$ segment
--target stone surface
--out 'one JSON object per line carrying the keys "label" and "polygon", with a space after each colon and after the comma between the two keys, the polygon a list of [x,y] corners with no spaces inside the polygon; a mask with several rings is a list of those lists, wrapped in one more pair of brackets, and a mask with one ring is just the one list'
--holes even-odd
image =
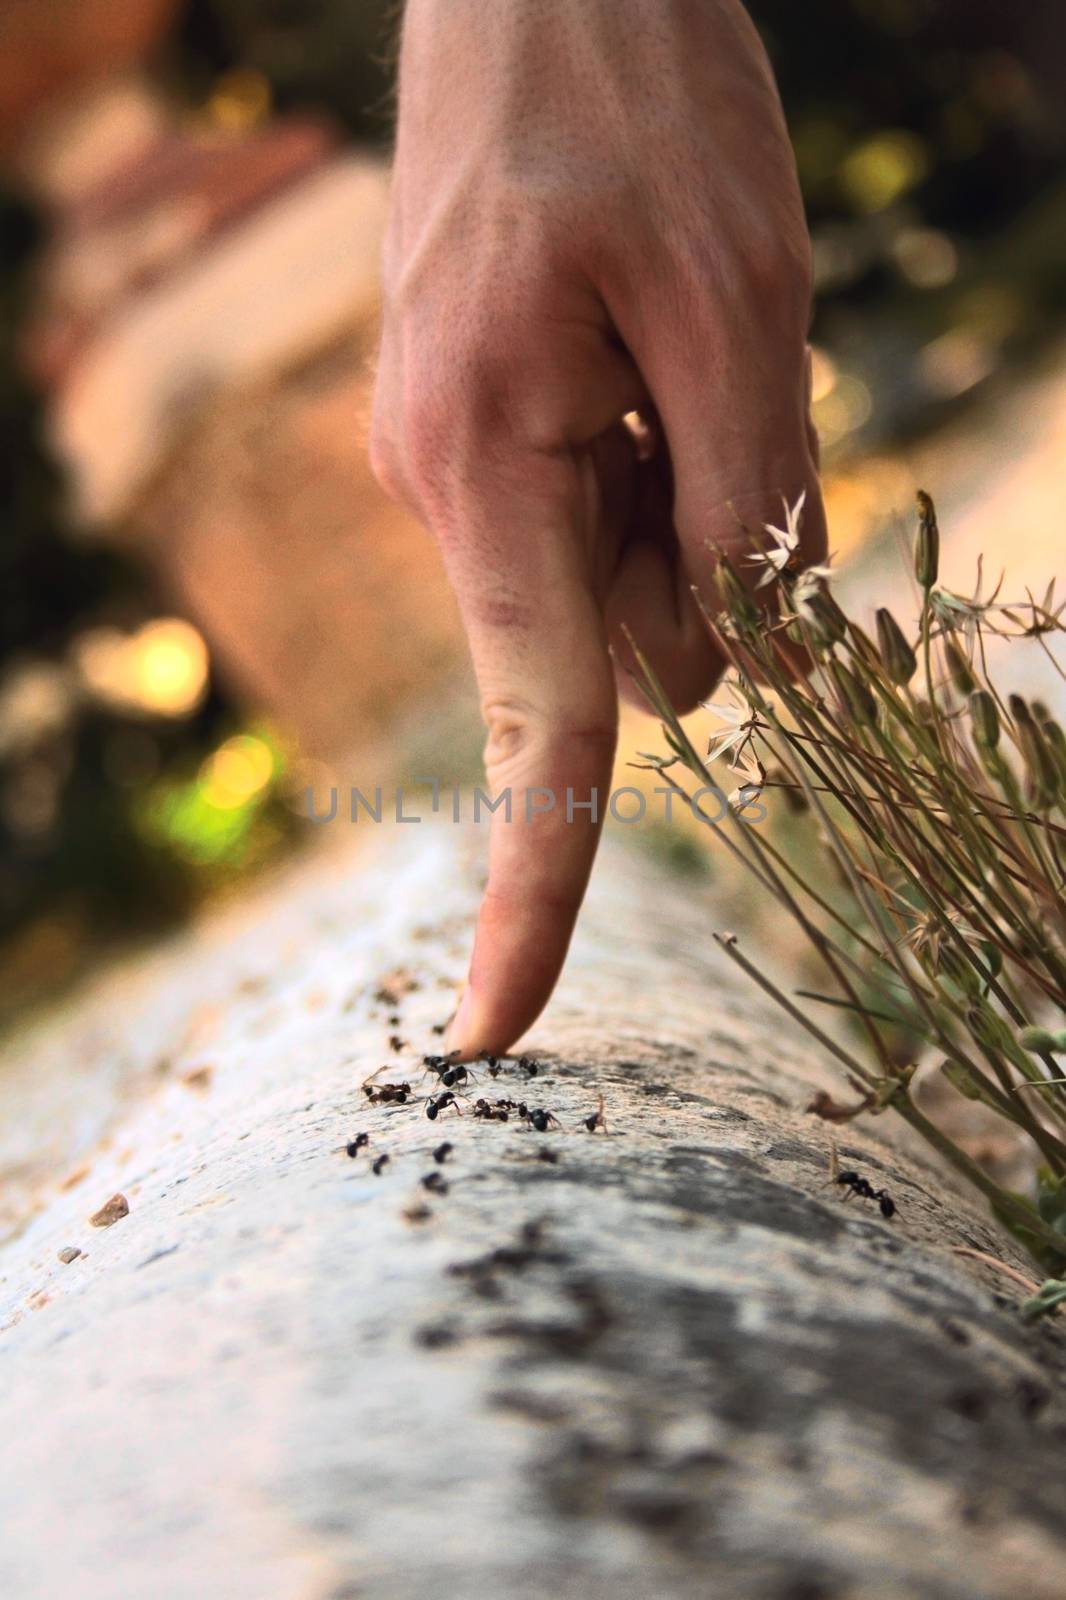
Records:
{"label": "stone surface", "polygon": [[[713,953],[714,908],[704,892],[617,843],[601,862],[563,987],[528,1044],[542,1065],[533,1081],[512,1064],[474,1092],[550,1108],[561,1127],[545,1133],[449,1113],[430,1123],[421,1103],[371,1105],[360,1086],[371,1072],[428,1093],[420,1062],[452,1008],[475,902],[480,843],[460,828],[375,829],[361,850],[312,859],[259,899],[111,982],[84,1010],[13,1045],[0,1068],[22,1143],[6,1132],[13,1230],[0,1254],[0,1427],[7,1445],[0,1485],[0,1592],[14,1600],[353,1600],[764,1598],[768,1600],[1058,1600],[1066,1587],[1066,1517],[1061,1496],[1066,1346],[1060,1327],[1021,1325],[1015,1282],[954,1251],[960,1245],[1031,1271],[983,1211],[883,1120],[838,1131],[841,1157],[897,1200],[895,1220],[826,1186],[830,1131],[801,1107],[835,1080]],[[123,1226],[90,1235],[88,1191],[130,1197]],[[67,1131],[61,1180],[34,1191],[55,1114]],[[74,1272],[58,1266],[57,1249],[92,1240]],[[607,1134],[584,1130],[603,1095]],[[197,1093],[184,1079],[211,1066]],[[446,1195],[420,1182],[441,1173]]]}

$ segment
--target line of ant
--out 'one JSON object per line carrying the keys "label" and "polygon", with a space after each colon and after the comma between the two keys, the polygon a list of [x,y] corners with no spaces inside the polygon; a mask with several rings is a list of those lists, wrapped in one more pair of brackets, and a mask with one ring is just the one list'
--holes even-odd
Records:
{"label": "line of ant", "polygon": [[[464,1113],[460,1100],[467,1101],[478,1081],[471,1065],[459,1059],[462,1052],[457,1050],[447,1053],[430,1053],[422,1057],[423,1076],[435,1073],[440,1091],[421,1098],[408,1082],[376,1084],[379,1074],[388,1069],[388,1062],[371,1072],[360,1086],[371,1105],[422,1103],[428,1120],[435,1121],[449,1109],[460,1116]],[[524,1101],[502,1096],[492,1101],[481,1095],[474,1104],[473,1115],[477,1120],[507,1122],[513,1116],[537,1132],[547,1132],[562,1125],[554,1113],[544,1107],[530,1107]],[[483,1049],[475,1059],[495,1080],[510,1060]],[[603,1099],[600,1093],[597,1109],[581,1119],[587,1131],[608,1133]],[[541,1066],[534,1056],[522,1055],[512,1063],[530,1080],[538,1076]],[[392,1049],[398,1049],[405,1043],[396,1034],[388,1040]]]}

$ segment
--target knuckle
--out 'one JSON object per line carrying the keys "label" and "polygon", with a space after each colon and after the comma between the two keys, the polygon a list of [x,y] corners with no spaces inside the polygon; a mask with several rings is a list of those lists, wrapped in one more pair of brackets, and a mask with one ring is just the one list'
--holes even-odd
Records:
{"label": "knuckle", "polygon": [[581,774],[590,767],[597,769],[612,757],[617,739],[617,715],[615,706],[583,715],[578,711],[550,715],[515,696],[493,696],[482,700],[482,715],[487,732],[484,754],[485,770],[493,777],[521,772],[536,777],[536,769],[542,769],[541,775],[557,771],[571,771]]}
{"label": "knuckle", "polygon": [[497,776],[505,771],[522,765],[534,750],[537,736],[535,716],[529,703],[514,697],[493,696],[482,698],[481,712],[486,731],[483,759],[486,771],[491,776]]}

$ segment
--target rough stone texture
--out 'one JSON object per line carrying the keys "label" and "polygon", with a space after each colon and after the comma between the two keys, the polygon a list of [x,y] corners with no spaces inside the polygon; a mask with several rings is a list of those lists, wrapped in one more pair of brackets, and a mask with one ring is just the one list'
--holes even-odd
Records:
{"label": "rough stone texture", "polygon": [[[430,1123],[421,1104],[370,1106],[359,1085],[385,1061],[424,1092],[417,1059],[452,1006],[476,892],[476,847],[460,828],[385,830],[350,858],[329,855],[135,974],[118,974],[83,1012],[17,1046],[5,1064],[8,1164],[22,1164],[21,1209],[54,1113],[77,1170],[36,1204],[0,1251],[1,1593],[12,1600],[493,1600],[640,1600],[719,1596],[724,1600],[1058,1600],[1066,1589],[1066,1521],[1062,1493],[1066,1343],[1058,1327],[1022,1327],[1011,1282],[951,1252],[961,1243],[1025,1268],[1008,1239],[885,1120],[842,1133],[840,1154],[897,1199],[895,1222],[825,1186],[829,1133],[801,1110],[812,1089],[835,1081],[715,956],[703,894],[618,845],[601,864],[563,988],[533,1039],[543,1070],[532,1083],[514,1066],[476,1090],[550,1107],[562,1126],[548,1133],[449,1115]],[[118,1191],[130,1214],[103,1232],[87,1218]],[[583,1129],[603,1093],[609,1133]],[[451,1186],[440,1196],[419,1185],[434,1170]],[[351,1160],[343,1148],[361,1130],[371,1142]],[[443,1138],[455,1148],[441,1168],[430,1154]],[[395,1056],[386,1042],[395,1031],[412,1047]]]}

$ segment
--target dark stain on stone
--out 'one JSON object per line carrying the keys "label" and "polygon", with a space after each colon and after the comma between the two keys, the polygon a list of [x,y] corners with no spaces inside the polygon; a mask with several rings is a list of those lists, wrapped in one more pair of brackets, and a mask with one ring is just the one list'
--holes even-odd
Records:
{"label": "dark stain on stone", "polygon": [[1052,1398],[1050,1389],[1044,1384],[1034,1379],[1024,1376],[1018,1380],[1015,1391],[1018,1405],[1022,1416],[1028,1419],[1035,1419],[1048,1405]]}
{"label": "dark stain on stone", "polygon": [[460,1338],[459,1330],[453,1325],[446,1323],[424,1325],[416,1330],[413,1336],[415,1345],[427,1350],[439,1350],[456,1344]]}
{"label": "dark stain on stone", "polygon": [[843,1593],[837,1580],[821,1577],[800,1575],[786,1580],[785,1585],[776,1592],[775,1600],[835,1600]]}
{"label": "dark stain on stone", "polygon": [[560,1286],[573,1305],[576,1315],[570,1318],[531,1318],[515,1317],[493,1324],[485,1330],[489,1337],[516,1339],[546,1356],[577,1358],[585,1357],[613,1324],[615,1316],[597,1283],[588,1278],[575,1278],[565,1282]]}
{"label": "dark stain on stone", "polygon": [[550,1424],[563,1422],[568,1414],[568,1407],[561,1401],[520,1389],[506,1389],[495,1392],[488,1397],[489,1404],[525,1417],[534,1422]]}
{"label": "dark stain on stone", "polygon": [[161,1248],[157,1250],[140,1262],[135,1270],[140,1270],[153,1264],[177,1252],[180,1246],[176,1243],[168,1247]]}
{"label": "dark stain on stone", "polygon": [[788,1160],[826,1172],[827,1165],[824,1152],[810,1143],[797,1139],[783,1139],[775,1142],[762,1152],[764,1159],[773,1161]]}

